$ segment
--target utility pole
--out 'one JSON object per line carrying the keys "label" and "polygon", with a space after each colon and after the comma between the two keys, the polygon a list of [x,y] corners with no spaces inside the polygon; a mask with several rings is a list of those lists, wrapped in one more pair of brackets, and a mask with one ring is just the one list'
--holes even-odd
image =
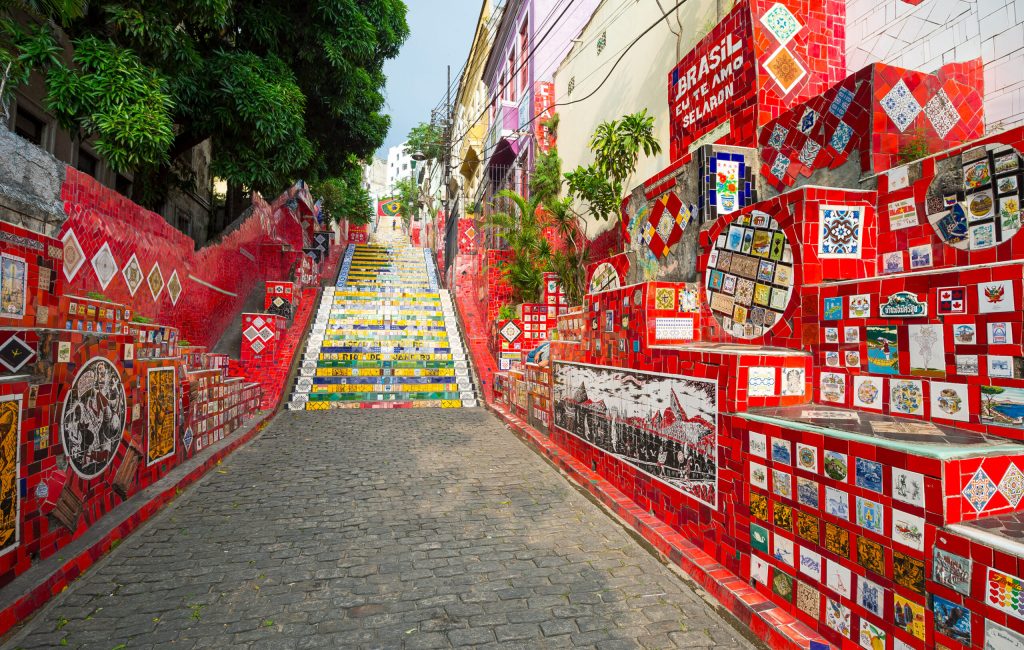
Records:
{"label": "utility pole", "polygon": [[[443,139],[445,148],[443,174],[442,181],[445,185],[445,195],[444,204],[446,233],[450,231],[449,222],[454,218],[450,211],[450,167],[452,127],[451,104],[451,74],[450,65],[447,65],[447,84],[444,135]],[[444,261],[446,267],[450,265],[447,254],[449,247],[447,237],[444,238],[445,257]],[[440,276],[445,277],[445,269],[440,269]]]}

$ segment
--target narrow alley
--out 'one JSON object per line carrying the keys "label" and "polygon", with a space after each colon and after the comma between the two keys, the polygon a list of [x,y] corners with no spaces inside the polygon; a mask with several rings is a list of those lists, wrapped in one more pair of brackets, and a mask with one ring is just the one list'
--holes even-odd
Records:
{"label": "narrow alley", "polygon": [[615,522],[481,408],[285,412],[256,440],[233,455],[120,546],[34,618],[7,646],[11,648],[316,648],[571,647],[624,648],[753,648],[692,586],[648,553]]}

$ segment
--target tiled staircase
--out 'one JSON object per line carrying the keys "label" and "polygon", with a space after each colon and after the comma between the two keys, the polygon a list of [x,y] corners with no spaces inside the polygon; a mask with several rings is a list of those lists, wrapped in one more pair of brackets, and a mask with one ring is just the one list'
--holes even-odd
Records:
{"label": "tiled staircase", "polygon": [[439,289],[436,268],[429,250],[408,246],[385,219],[378,235],[374,234],[369,245],[350,245],[346,251],[336,287],[325,289],[313,326],[289,406],[293,410],[320,410],[336,408],[472,407],[477,405],[467,357],[460,337],[450,294]]}

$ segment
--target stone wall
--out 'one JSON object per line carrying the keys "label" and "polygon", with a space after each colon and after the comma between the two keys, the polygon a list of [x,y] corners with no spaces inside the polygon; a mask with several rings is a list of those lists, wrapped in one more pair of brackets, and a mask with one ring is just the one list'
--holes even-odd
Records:
{"label": "stone wall", "polygon": [[57,234],[66,218],[60,202],[60,191],[64,181],[66,166],[50,154],[3,127],[0,131],[0,217],[3,221],[21,226],[33,231],[52,236]]}

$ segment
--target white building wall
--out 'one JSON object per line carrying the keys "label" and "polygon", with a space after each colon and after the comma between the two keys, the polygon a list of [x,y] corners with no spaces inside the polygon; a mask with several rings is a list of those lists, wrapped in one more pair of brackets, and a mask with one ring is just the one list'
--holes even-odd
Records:
{"label": "white building wall", "polygon": [[374,157],[364,166],[363,173],[363,178],[364,186],[375,202],[381,198],[385,198],[388,192],[388,165],[386,161],[382,159]]}
{"label": "white building wall", "polygon": [[404,177],[414,176],[415,161],[412,161],[411,154],[404,152],[408,143],[404,142],[402,144],[389,148],[388,152],[387,167],[387,191],[390,192],[394,187],[395,182]]}
{"label": "white building wall", "polygon": [[[648,158],[641,156],[635,174],[624,184],[627,192],[669,165],[669,130],[668,75],[672,68],[728,11],[728,7],[718,10],[716,0],[691,0],[679,9],[679,20],[663,21],[637,42],[624,56],[604,83],[597,89],[627,46],[663,15],[655,0],[604,0],[580,34],[579,40],[560,63],[554,76],[556,108],[559,118],[557,145],[565,172],[594,161],[587,142],[599,123],[646,109],[655,119],[655,135],[662,147],[662,154]],[[592,237],[614,226],[614,221],[587,223],[588,235]],[[603,49],[599,54],[597,44],[602,34],[606,37]],[[593,96],[578,103],[569,103],[589,95],[596,90]],[[661,2],[666,9],[673,5]]]}
{"label": "white building wall", "polygon": [[878,62],[930,72],[947,63],[962,62],[981,57],[984,65],[986,129],[991,133],[1024,123],[1024,0],[925,0],[917,7],[898,0],[847,0],[847,63],[850,73],[871,63]]}

